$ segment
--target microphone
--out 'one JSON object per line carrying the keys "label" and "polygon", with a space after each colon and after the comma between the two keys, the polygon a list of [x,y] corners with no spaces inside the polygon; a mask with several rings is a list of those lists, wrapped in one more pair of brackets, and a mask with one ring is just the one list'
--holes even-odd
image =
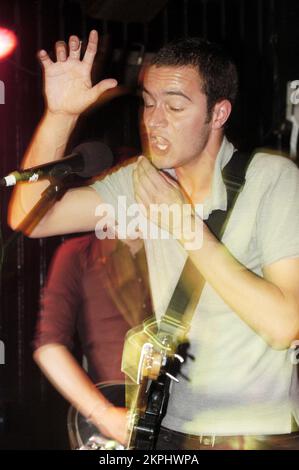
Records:
{"label": "microphone", "polygon": [[13,186],[22,181],[34,182],[41,179],[62,178],[71,174],[75,174],[81,177],[88,178],[96,175],[111,166],[113,162],[113,155],[109,147],[102,143],[97,141],[83,143],[77,146],[70,155],[61,159],[23,170],[18,170],[11,173],[0,180],[0,186],[8,187],[9,186]]}

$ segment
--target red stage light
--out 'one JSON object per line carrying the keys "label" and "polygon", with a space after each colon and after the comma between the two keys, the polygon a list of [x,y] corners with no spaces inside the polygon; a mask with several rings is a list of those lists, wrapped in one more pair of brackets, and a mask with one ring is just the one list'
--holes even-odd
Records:
{"label": "red stage light", "polygon": [[12,53],[15,48],[17,44],[17,38],[14,32],[8,29],[0,27],[0,60],[7,57]]}

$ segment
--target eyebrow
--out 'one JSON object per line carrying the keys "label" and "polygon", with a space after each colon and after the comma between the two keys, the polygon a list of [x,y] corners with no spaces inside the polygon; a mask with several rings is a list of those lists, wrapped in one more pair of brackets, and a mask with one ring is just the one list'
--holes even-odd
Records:
{"label": "eyebrow", "polygon": [[[188,101],[192,102],[192,101],[189,97],[179,90],[171,90],[163,92],[163,94],[173,96],[181,96],[188,100]],[[143,88],[142,86],[141,91],[146,93],[152,96],[152,95],[144,86]]]}

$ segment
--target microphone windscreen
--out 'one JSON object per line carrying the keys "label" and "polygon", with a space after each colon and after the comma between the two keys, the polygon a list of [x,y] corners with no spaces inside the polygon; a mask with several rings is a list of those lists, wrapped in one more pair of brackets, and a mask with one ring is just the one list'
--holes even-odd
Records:
{"label": "microphone windscreen", "polygon": [[79,176],[88,178],[94,176],[111,167],[113,163],[113,155],[111,149],[105,144],[101,142],[97,141],[83,143],[77,146],[73,149],[73,153],[80,154],[83,158],[83,168],[80,172],[76,172]]}

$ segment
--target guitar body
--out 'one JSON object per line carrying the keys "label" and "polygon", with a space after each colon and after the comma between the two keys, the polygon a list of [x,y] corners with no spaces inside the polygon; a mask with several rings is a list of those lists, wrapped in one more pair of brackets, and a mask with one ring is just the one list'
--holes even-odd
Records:
{"label": "guitar body", "polygon": [[[147,391],[140,389],[138,399],[139,405],[141,400],[144,402],[144,411],[142,412],[135,410],[135,424],[132,429],[128,450],[147,450],[154,449],[159,430],[159,424],[166,411],[167,399],[165,399],[165,392],[163,382],[153,381]],[[85,417],[78,412],[75,408],[71,406],[68,413],[67,424],[71,450],[124,450],[123,446],[100,433],[100,432],[92,422],[87,421]],[[126,385],[122,382],[106,382],[95,385],[98,389],[110,402],[119,407],[125,407],[125,395]]]}
{"label": "guitar body", "polygon": [[[176,349],[181,354],[167,354],[167,350],[163,344],[157,351],[152,343],[146,342],[143,346],[139,362],[137,379],[135,383],[109,382],[98,384],[97,387],[106,398],[114,405],[118,407],[129,407],[130,411],[129,436],[127,450],[151,450],[155,449],[161,425],[162,420],[166,413],[172,381],[179,381],[176,379],[187,350],[188,343],[182,343]],[[75,408],[71,406],[68,416],[68,429],[71,448],[83,450],[124,450],[123,446],[101,434],[97,428],[80,414]],[[126,397],[130,397],[129,406]]]}
{"label": "guitar body", "polygon": [[[161,362],[161,366],[157,377],[150,379],[143,373],[142,378],[133,408],[135,412],[135,417],[132,428],[129,443],[129,449],[144,450],[154,450],[158,439],[162,421],[166,413],[173,382],[178,382],[177,375],[179,375],[182,363],[186,357],[189,344],[187,341],[177,346],[177,353],[169,356],[165,355]],[[155,353],[151,352],[154,360],[149,362],[155,362]],[[145,366],[148,364],[145,356]],[[156,368],[152,368],[152,372],[156,370]]]}
{"label": "guitar body", "polygon": [[136,413],[136,417],[130,438],[129,447],[130,449],[141,450],[154,450],[156,447],[156,443],[158,438],[162,420],[166,413],[169,396],[170,380],[165,374],[158,376],[157,380],[154,380],[149,383],[148,389],[143,393],[142,400],[145,404],[142,410]]}

